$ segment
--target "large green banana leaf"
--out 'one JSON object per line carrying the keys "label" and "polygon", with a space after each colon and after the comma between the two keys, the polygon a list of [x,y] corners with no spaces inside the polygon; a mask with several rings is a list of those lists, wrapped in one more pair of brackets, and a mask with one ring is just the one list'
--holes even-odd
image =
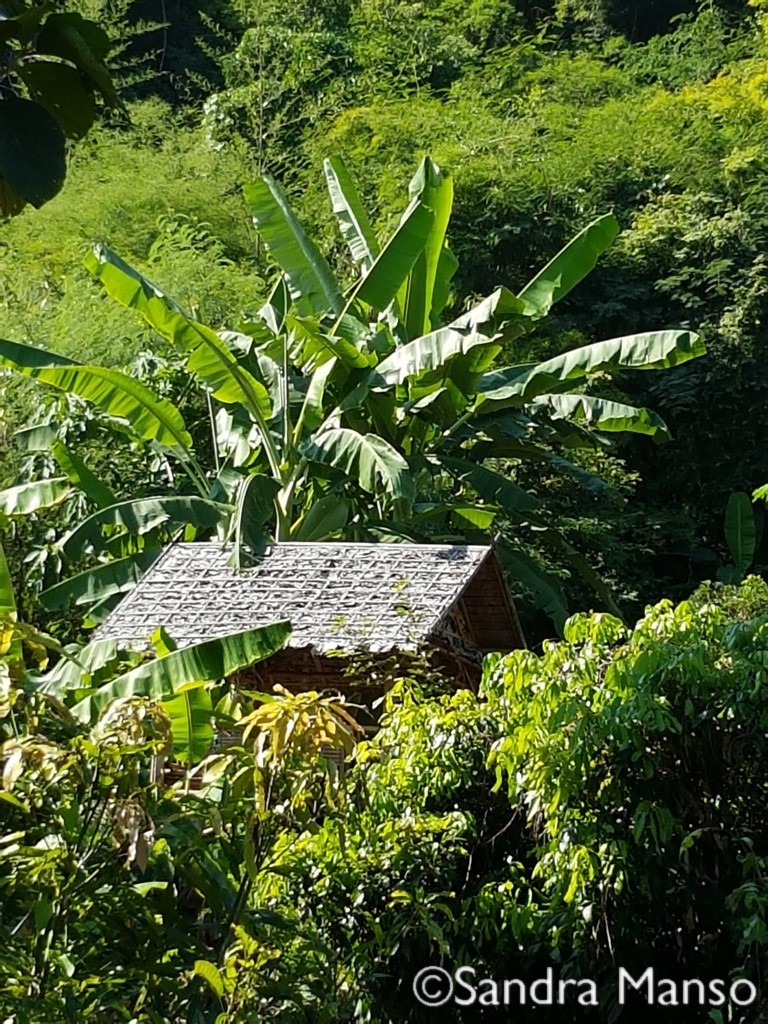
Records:
{"label": "large green banana leaf", "polygon": [[163,701],[161,705],[170,718],[174,760],[184,764],[195,764],[209,753],[214,738],[213,721],[213,708],[210,694],[203,683],[199,683],[183,690],[174,696]]}
{"label": "large green banana leaf", "polygon": [[[28,682],[28,687],[35,692],[51,696],[60,701],[66,701],[68,691],[81,690],[90,686],[96,687],[100,682],[109,680],[120,660],[121,655],[119,642],[112,638],[93,641],[77,651],[76,659],[70,647],[65,650],[66,657],[61,659],[53,668],[43,675],[32,675]],[[137,654],[136,661],[140,660]]]}
{"label": "large green banana leaf", "polygon": [[60,608],[70,601],[76,604],[95,604],[115,594],[127,592],[136,584],[146,570],[155,560],[159,553],[158,549],[142,551],[127,557],[114,560],[77,574],[50,587],[40,594],[40,601],[45,608],[50,611]]}
{"label": "large green banana leaf", "polygon": [[45,480],[21,484],[0,491],[0,513],[8,515],[26,515],[44,508],[49,508],[62,502],[70,492],[70,481],[65,477],[56,477]]}
{"label": "large green banana leaf", "polygon": [[644,407],[636,407],[595,397],[577,394],[546,394],[537,396],[533,401],[532,408],[542,407],[555,419],[564,418],[597,430],[609,432],[630,432],[651,436],[658,442],[669,440],[670,436],[668,429],[662,419],[653,411]]}
{"label": "large green banana leaf", "polygon": [[430,157],[425,157],[410,184],[409,191],[411,199],[418,199],[433,212],[433,222],[424,244],[398,296],[406,337],[412,339],[431,331],[436,324],[449,295],[450,281],[458,267],[458,262],[446,244],[446,234],[453,204],[453,183],[451,177],[433,162]]}
{"label": "large green banana leaf", "polygon": [[573,568],[592,589],[604,604],[604,608],[623,621],[625,616],[617,603],[610,586],[592,566],[587,558],[571,544],[561,532],[553,527],[542,524],[541,528],[537,529],[537,538],[548,546],[561,559]]}
{"label": "large green banana leaf", "polygon": [[532,595],[537,605],[551,617],[558,631],[561,635],[569,613],[566,599],[558,580],[540,567],[534,559],[524,552],[505,543],[497,545],[503,566],[508,570],[510,577],[524,586]]}
{"label": "large green banana leaf", "polygon": [[365,272],[369,271],[373,265],[379,252],[378,242],[360,197],[343,159],[339,155],[324,160],[323,166],[333,210],[354,262]]}
{"label": "large green banana leaf", "polygon": [[37,348],[0,339],[0,366],[6,366],[58,390],[81,397],[109,415],[125,420],[135,434],[146,440],[153,440],[175,450],[182,456],[191,448],[192,442],[181,415],[169,400],[156,396],[136,379],[115,370],[94,366],[85,366]]}
{"label": "large green banana leaf", "polygon": [[123,526],[130,534],[141,535],[165,523],[188,524],[201,529],[209,529],[216,525],[223,517],[232,512],[231,506],[221,504],[196,496],[169,496],[144,498],[123,501],[104,509],[99,509],[81,522],[62,538],[61,548],[68,557],[74,557],[81,553],[86,545],[100,541],[102,528],[106,526]]}
{"label": "large green banana leaf", "polygon": [[[545,463],[575,479],[590,491],[604,494],[613,490],[603,478],[580,467],[554,452],[527,439],[521,440],[504,438],[500,439],[482,439],[466,450],[466,457],[476,462],[481,463],[488,459],[505,459]],[[471,420],[467,427],[474,427]]]}
{"label": "large green banana leaf", "polygon": [[725,519],[725,535],[738,580],[742,577],[753,561],[757,542],[757,535],[754,512],[749,496],[743,492],[735,492],[730,495],[726,508]]}
{"label": "large green banana leaf", "polygon": [[463,459],[446,456],[437,456],[435,461],[457,480],[468,485],[486,502],[492,505],[497,505],[510,513],[529,513],[538,507],[537,499],[503,475],[488,468]]}
{"label": "large green banana leaf", "polygon": [[523,288],[518,297],[524,302],[526,314],[535,318],[544,317],[554,303],[569,293],[594,268],[600,255],[612,244],[619,232],[619,224],[611,213],[595,220],[580,232]]}
{"label": "large green banana leaf", "polygon": [[496,340],[481,334],[464,334],[449,327],[445,327],[425,335],[399,347],[377,365],[371,376],[371,386],[390,386],[403,383],[409,378],[416,377],[427,372],[441,369],[451,360],[481,348],[496,355],[501,347]]}
{"label": "large green banana leaf", "polygon": [[564,382],[579,382],[595,371],[625,369],[658,370],[679,365],[704,354],[706,350],[699,336],[690,331],[671,330],[626,336],[596,343],[578,348],[533,366],[514,366],[485,374],[479,389],[478,406],[501,408],[529,401],[538,395],[558,390]]}
{"label": "large green banana leaf", "polygon": [[526,304],[503,285],[449,325],[454,330],[478,332],[491,336],[498,336],[507,342],[521,336],[531,329],[532,321],[526,314]]}
{"label": "large green banana leaf", "polygon": [[291,540],[308,541],[322,541],[343,529],[347,522],[349,514],[349,505],[342,499],[334,495],[329,495],[314,502],[308,512],[295,523],[291,535]]}
{"label": "large green banana leaf", "polygon": [[211,682],[228,678],[238,671],[266,659],[284,647],[291,634],[291,626],[287,621],[273,624],[202,642],[144,663],[104,685],[74,705],[71,711],[75,718],[86,723],[93,723],[105,706],[114,699],[141,696],[153,699],[161,699],[173,696],[190,684]]}
{"label": "large green banana leaf", "polygon": [[331,309],[339,316],[344,306],[344,301],[339,287],[327,262],[316,245],[308,236],[292,210],[283,190],[271,177],[265,175],[256,181],[244,187],[244,195],[260,237],[287,279],[293,301],[300,313],[310,315]]}
{"label": "large green banana leaf", "polygon": [[324,419],[324,400],[326,387],[330,376],[337,365],[337,357],[332,357],[315,369],[310,378],[302,408],[294,430],[294,444],[298,444],[304,430],[312,431],[318,428]]}
{"label": "large green banana leaf", "polygon": [[97,478],[83,462],[60,441],[56,440],[52,444],[50,450],[55,460],[73,484],[99,507],[103,508],[116,503],[118,499],[110,489]]}
{"label": "large green banana leaf", "polygon": [[318,433],[302,450],[307,460],[335,467],[356,478],[363,489],[372,494],[385,494],[394,499],[414,500],[415,488],[406,460],[387,442],[375,434],[361,434],[354,430],[342,427],[329,427]]}
{"label": "large green banana leaf", "polygon": [[[302,368],[303,372],[312,372],[333,356],[344,366],[350,369],[369,368],[373,360],[370,354],[356,347],[350,339],[344,336],[344,324],[352,318],[343,316],[336,324],[336,335],[325,334],[316,320],[288,315],[285,319],[285,325],[291,332],[295,340],[295,360]],[[284,344],[284,339],[280,339],[280,345]]]}
{"label": "large green banana leaf", "polygon": [[187,368],[210,387],[214,398],[223,403],[242,403],[258,422],[265,423],[271,415],[270,401],[266,388],[243,367],[227,345],[212,329],[188,316],[179,306],[156,286],[105,246],[99,245],[86,257],[85,265],[94,276],[101,281],[110,297],[127,308],[135,309],[158,334],[187,356]]}
{"label": "large green banana leaf", "polygon": [[231,526],[231,534],[234,538],[233,564],[240,569],[244,561],[246,549],[253,551],[259,550],[265,543],[268,538],[268,523],[275,518],[275,500],[280,490],[279,482],[264,474],[253,474],[243,478],[238,490],[235,506],[235,512]]}
{"label": "large green banana leaf", "polygon": [[350,309],[356,302],[362,302],[378,311],[386,309],[398,295],[398,291],[423,251],[435,219],[434,213],[417,199],[410,205],[397,229],[382,249],[370,270],[352,289],[346,308]]}

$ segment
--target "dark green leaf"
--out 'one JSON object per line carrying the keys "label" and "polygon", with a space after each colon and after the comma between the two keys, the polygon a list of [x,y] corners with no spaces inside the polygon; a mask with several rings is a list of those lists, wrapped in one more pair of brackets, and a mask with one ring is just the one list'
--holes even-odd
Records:
{"label": "dark green leaf", "polygon": [[553,304],[566,295],[594,268],[600,255],[612,244],[619,232],[619,224],[611,213],[595,220],[572,239],[526,286],[517,296],[525,303],[525,314],[537,318],[546,315]]}
{"label": "dark green leaf", "polygon": [[165,523],[188,524],[202,530],[210,529],[232,510],[230,506],[224,505],[196,496],[170,496],[127,500],[95,512],[82,521],[61,540],[62,549],[68,557],[73,558],[80,554],[88,543],[99,544],[103,526],[121,526],[134,535],[142,535]]}
{"label": "dark green leaf", "polygon": [[77,139],[83,137],[91,127],[96,115],[96,105],[93,91],[84,81],[80,72],[75,68],[59,62],[37,60],[24,63],[19,69],[19,74],[26,84],[32,99],[46,109],[55,119],[68,137]]}
{"label": "dark green leaf", "polygon": [[420,202],[414,202],[406,212],[400,225],[381,251],[371,269],[352,290],[347,307],[356,302],[362,302],[378,311],[386,309],[398,295],[398,291],[423,250],[434,221],[434,213]]}
{"label": "dark green leaf", "polygon": [[85,366],[38,348],[0,339],[0,365],[9,367],[57,390],[76,395],[93,404],[109,415],[125,420],[136,434],[146,440],[154,440],[176,450],[183,458],[192,443],[180,413],[169,400],[155,396],[147,387],[134,378],[115,370],[97,366]]}
{"label": "dark green leaf", "polygon": [[534,496],[525,491],[515,483],[495,471],[462,459],[438,455],[436,462],[445,469],[456,479],[468,485],[486,502],[514,512],[525,513],[538,508],[538,502]]}
{"label": "dark green leaf", "polygon": [[0,101],[0,177],[11,194],[7,199],[4,190],[0,192],[1,212],[8,215],[17,211],[19,200],[28,202],[38,208],[51,199],[60,191],[66,177],[65,136],[54,117],[40,105],[30,100],[8,97]]}
{"label": "dark green leaf", "polygon": [[75,13],[52,14],[46,21],[37,40],[37,52],[60,57],[75,65],[90,81],[110,106],[119,106],[119,100],[108,71],[102,61],[111,48],[108,34],[96,24]]}
{"label": "dark green leaf", "polygon": [[239,488],[233,525],[234,537],[234,564],[239,569],[243,563],[246,549],[254,553],[262,550],[269,537],[268,524],[275,519],[275,499],[280,490],[280,483],[272,478],[261,473],[245,477]]}
{"label": "dark green leaf", "polygon": [[541,568],[536,561],[523,551],[511,547],[507,544],[499,544],[498,549],[502,563],[512,579],[518,581],[530,592],[537,606],[551,617],[558,631],[562,636],[562,631],[569,614],[566,599],[556,578]]}
{"label": "dark green leaf", "polygon": [[754,513],[749,496],[743,492],[735,492],[730,495],[726,508],[725,519],[725,535],[728,546],[737,574],[743,575],[747,570],[754,560],[756,544],[756,529]]}
{"label": "dark green leaf", "polygon": [[3,4],[3,15],[9,14],[0,18],[0,42],[6,42],[11,39],[16,39],[27,43],[37,30],[40,23],[54,8],[52,4],[45,3],[28,10],[24,10],[23,6],[12,3]]}
{"label": "dark green leaf", "polygon": [[314,502],[308,512],[298,522],[292,532],[291,538],[300,541],[320,541],[325,540],[342,530],[348,521],[349,507],[344,500],[333,495],[329,495]]}
{"label": "dark green leaf", "polygon": [[51,454],[72,483],[100,508],[104,508],[115,504],[118,500],[111,490],[96,477],[81,460],[60,441],[56,440],[50,446]]}

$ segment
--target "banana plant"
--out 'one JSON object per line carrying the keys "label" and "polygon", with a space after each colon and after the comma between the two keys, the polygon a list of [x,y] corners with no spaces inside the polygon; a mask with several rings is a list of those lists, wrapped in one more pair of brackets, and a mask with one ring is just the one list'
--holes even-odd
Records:
{"label": "banana plant", "polygon": [[[516,294],[502,285],[459,317],[446,317],[457,261],[446,241],[453,196],[451,176],[426,157],[410,184],[407,208],[389,238],[378,240],[344,162],[338,156],[324,162],[333,211],[358,273],[350,284],[341,283],[296,216],[279,184],[265,175],[244,190],[259,237],[279,270],[274,288],[260,312],[231,331],[216,331],[194,318],[169,296],[103,245],[87,257],[87,266],[114,300],[138,313],[169,346],[209,398],[217,465],[202,465],[178,407],[126,374],[77,363],[30,346],[0,342],[0,363],[63,393],[76,395],[120,422],[122,428],[171,461],[189,482],[185,493],[111,502],[102,492],[92,513],[61,538],[61,550],[72,559],[90,550],[102,556],[102,564],[46,593],[46,601],[114,599],[140,572],[135,556],[153,548],[159,528],[182,530],[189,539],[212,532],[235,542],[236,560],[271,537],[280,540],[453,537],[507,523],[532,526],[586,576],[615,612],[616,608],[598,577],[539,512],[536,497],[517,486],[509,469],[522,460],[540,462],[576,476],[584,475],[557,448],[601,445],[612,432],[636,432],[663,442],[669,433],[656,413],[585,393],[592,378],[620,369],[662,370],[703,354],[701,340],[690,331],[656,331],[590,344],[536,364],[498,365],[501,357],[588,274],[619,231],[610,213],[589,224]],[[85,475],[64,457],[58,460],[69,486],[82,488]],[[548,601],[556,618],[563,615],[550,587]]]}
{"label": "banana plant", "polygon": [[228,679],[240,670],[264,660],[283,648],[290,636],[291,628],[289,622],[276,622],[178,649],[161,624],[150,637],[151,649],[143,652],[124,650],[113,640],[96,641],[79,650],[71,648],[60,650],[65,656],[48,672],[28,672],[25,684],[26,694],[53,702],[75,724],[97,729],[111,709],[142,700],[156,703],[168,720],[173,760],[194,765],[209,753],[214,737],[214,719],[229,719]]}

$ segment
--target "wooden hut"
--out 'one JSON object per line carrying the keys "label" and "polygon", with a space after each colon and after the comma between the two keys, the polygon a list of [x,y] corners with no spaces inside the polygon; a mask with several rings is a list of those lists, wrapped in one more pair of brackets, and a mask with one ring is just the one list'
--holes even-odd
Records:
{"label": "wooden hut", "polygon": [[[113,638],[130,647],[143,647],[156,627],[163,626],[180,647],[279,620],[290,620],[294,631],[285,650],[239,674],[238,681],[243,687],[269,691],[276,682],[291,690],[334,690],[369,706],[382,687],[371,679],[376,662],[405,665],[416,652],[424,652],[459,686],[477,687],[483,656],[492,651],[504,652],[526,646],[520,625],[493,546],[344,543],[280,543],[272,545],[247,568],[238,572],[231,565],[231,549],[214,542],[176,543],[168,547],[99,628],[94,639]],[[365,662],[369,670],[354,670]]]}

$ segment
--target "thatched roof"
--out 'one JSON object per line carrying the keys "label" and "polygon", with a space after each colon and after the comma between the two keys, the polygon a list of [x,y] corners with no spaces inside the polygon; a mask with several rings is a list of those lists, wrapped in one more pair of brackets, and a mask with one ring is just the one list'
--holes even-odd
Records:
{"label": "thatched roof", "polygon": [[[246,569],[238,573],[229,563],[232,549],[215,542],[171,544],[95,633],[94,639],[113,638],[133,647],[144,646],[153,630],[162,625],[180,647],[283,619],[291,620],[293,632],[289,648],[309,648],[318,653],[363,649],[373,652],[412,651],[430,639],[450,641],[455,638],[478,654],[524,646],[523,636],[493,548],[484,546],[330,543],[283,543],[272,545]],[[457,630],[456,617],[460,602],[463,625]]]}

